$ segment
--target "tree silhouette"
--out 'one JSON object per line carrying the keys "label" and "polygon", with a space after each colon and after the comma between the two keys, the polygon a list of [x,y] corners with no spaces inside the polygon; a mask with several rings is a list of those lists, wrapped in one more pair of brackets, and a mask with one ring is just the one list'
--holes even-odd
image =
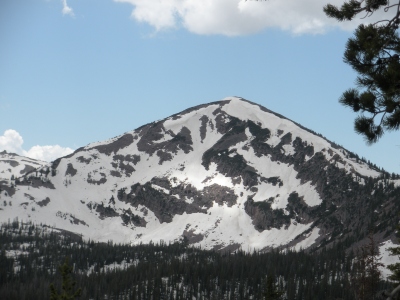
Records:
{"label": "tree silhouette", "polygon": [[76,283],[72,278],[71,274],[73,269],[69,264],[68,258],[67,256],[64,262],[60,267],[59,265],[59,271],[61,272],[62,278],[62,289],[61,294],[58,293],[53,283],[51,284],[50,285],[50,300],[72,300],[81,296],[81,288],[79,288],[74,291]]}
{"label": "tree silhouette", "polygon": [[275,276],[274,276],[271,274],[267,276],[266,281],[264,293],[264,299],[267,300],[278,300],[282,299],[283,291],[280,291],[277,287],[275,283]]}
{"label": "tree silhouette", "polygon": [[361,247],[360,252],[356,261],[357,267],[357,271],[353,275],[353,283],[355,286],[355,290],[356,298],[360,300],[368,300],[373,299],[377,291],[378,286],[381,279],[381,272],[379,268],[384,266],[380,261],[381,257],[378,256],[379,252],[378,251],[377,245],[372,234],[368,235],[369,242],[366,246]]}
{"label": "tree silhouette", "polygon": [[324,6],[324,11],[328,17],[332,17],[340,21],[350,21],[358,15],[366,18],[378,11],[385,11],[387,18],[371,24],[362,24],[355,30],[354,37],[348,40],[344,56],[344,62],[348,64],[359,74],[356,80],[357,88],[352,88],[345,91],[339,100],[340,103],[353,109],[354,112],[360,112],[355,121],[355,131],[363,135],[368,143],[375,143],[387,130],[398,130],[400,126],[400,39],[398,32],[400,21],[400,0],[393,2],[386,0],[348,0],[339,8],[330,4]]}

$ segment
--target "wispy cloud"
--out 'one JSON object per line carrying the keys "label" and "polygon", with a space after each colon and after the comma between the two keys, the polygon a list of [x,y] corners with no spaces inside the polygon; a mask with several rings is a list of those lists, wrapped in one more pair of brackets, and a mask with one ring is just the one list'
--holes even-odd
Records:
{"label": "wispy cloud", "polygon": [[313,34],[326,32],[330,28],[338,27],[347,30],[352,29],[363,20],[359,19],[352,22],[338,22],[325,16],[323,12],[323,6],[328,3],[341,6],[344,0],[301,0],[270,0],[266,1],[224,0],[113,0],[117,2],[131,3],[134,7],[131,16],[137,21],[147,23],[154,27],[157,31],[182,27],[193,33],[206,35],[217,34],[231,36],[252,34],[267,28],[277,28],[297,34],[309,33]]}
{"label": "wispy cloud", "polygon": [[72,8],[68,6],[67,1],[68,0],[62,0],[63,7],[62,12],[63,15],[67,15],[74,16],[74,13]]}
{"label": "wispy cloud", "polygon": [[12,129],[7,129],[4,133],[0,138],[0,151],[6,150],[8,152],[16,153],[31,158],[49,162],[54,160],[58,158],[69,154],[73,152],[74,150],[68,147],[62,147],[58,145],[50,145],[40,146],[38,145],[34,146],[27,151],[23,149],[23,144],[24,142],[22,137],[17,131]]}

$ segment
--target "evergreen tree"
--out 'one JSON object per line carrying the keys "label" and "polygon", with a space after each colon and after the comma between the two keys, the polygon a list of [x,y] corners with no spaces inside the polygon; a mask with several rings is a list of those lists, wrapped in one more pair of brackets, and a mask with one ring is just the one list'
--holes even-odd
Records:
{"label": "evergreen tree", "polygon": [[264,299],[267,300],[278,300],[282,299],[283,291],[280,291],[277,287],[275,283],[275,276],[274,276],[270,274],[270,275],[267,276],[266,281],[264,293]]}
{"label": "evergreen tree", "polygon": [[369,238],[369,243],[365,246],[360,249],[360,254],[357,261],[357,271],[353,277],[353,283],[355,287],[355,291],[356,299],[363,300],[372,300],[377,291],[378,286],[381,278],[381,271],[378,269],[384,265],[378,261],[380,261],[380,257],[378,257],[378,251],[377,246],[372,234],[370,234],[368,238]]}
{"label": "evergreen tree", "polygon": [[69,266],[68,258],[67,256],[63,265],[59,266],[59,271],[61,272],[62,278],[62,291],[59,295],[53,283],[51,284],[50,285],[50,300],[72,300],[81,296],[81,288],[77,289],[78,290],[73,291],[75,287],[76,283],[72,278],[71,275],[73,269],[72,266]]}
{"label": "evergreen tree", "polygon": [[400,126],[400,39],[398,32],[400,21],[400,0],[395,3],[384,0],[348,0],[339,8],[329,4],[324,7],[324,11],[328,17],[332,17],[340,21],[349,21],[356,17],[368,17],[379,10],[384,10],[388,16],[384,19],[373,24],[362,24],[355,30],[354,37],[348,40],[344,56],[344,62],[350,65],[359,75],[356,81],[358,88],[352,88],[345,91],[339,100],[340,103],[351,108],[356,112],[362,112],[355,120],[355,131],[363,135],[368,143],[374,143],[388,130],[398,130]]}
{"label": "evergreen tree", "polygon": [[[389,277],[389,279],[396,283],[397,287],[393,290],[391,294],[392,298],[389,299],[400,299],[400,263],[398,262],[399,263],[392,264],[388,266],[388,268],[392,273]],[[389,248],[390,255],[395,256],[396,254],[399,258],[400,256],[400,247],[391,247],[393,248]],[[398,231],[400,228],[400,226],[397,226]]]}

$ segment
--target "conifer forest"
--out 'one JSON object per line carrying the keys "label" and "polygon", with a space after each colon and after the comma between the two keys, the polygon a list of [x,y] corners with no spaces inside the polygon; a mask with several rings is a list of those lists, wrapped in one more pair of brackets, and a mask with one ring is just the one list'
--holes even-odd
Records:
{"label": "conifer forest", "polygon": [[129,245],[84,241],[80,236],[43,225],[26,224],[16,220],[1,225],[0,244],[0,299],[17,299],[21,300],[50,299],[50,284],[59,290],[63,282],[59,267],[68,258],[75,286],[81,289],[81,295],[75,299],[235,299],[286,299],[291,300],[306,299],[379,299],[375,297],[377,291],[393,289],[394,284],[380,279],[371,284],[365,263],[355,251],[345,252],[346,244],[338,245],[330,249],[312,253],[303,251],[275,250],[265,253],[241,251],[223,253],[191,247],[184,240],[171,244]]}

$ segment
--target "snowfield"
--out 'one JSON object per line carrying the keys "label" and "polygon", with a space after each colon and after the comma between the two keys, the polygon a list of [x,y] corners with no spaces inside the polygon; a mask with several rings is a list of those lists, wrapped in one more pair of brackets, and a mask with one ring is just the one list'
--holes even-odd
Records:
{"label": "snowfield", "polygon": [[[290,161],[301,150],[294,141],[303,141],[302,147],[313,148],[312,154],[304,155],[304,163],[310,162],[317,153],[322,154],[326,161],[349,174],[354,174],[354,181],[359,177],[379,177],[380,173],[362,162],[355,162],[346,150],[334,146],[328,141],[290,121],[241,98],[229,97],[220,102],[200,106],[102,142],[92,143],[49,165],[17,156],[0,155],[0,177],[6,179],[8,190],[1,190],[0,221],[17,219],[45,224],[81,234],[85,239],[107,242],[140,244],[159,241],[174,242],[185,236],[195,245],[204,249],[239,248],[250,251],[281,247],[289,244],[296,249],[312,247],[318,245],[323,236],[319,227],[312,227],[314,221],[301,221],[296,213],[290,220],[285,219],[282,224],[257,228],[256,224],[269,222],[262,215],[262,207],[268,207],[273,215],[282,212],[284,219],[291,215],[288,198],[294,194],[304,202],[303,206],[309,209],[318,208],[324,201],[311,179],[304,180],[296,169],[296,163]],[[10,180],[12,174],[20,176],[26,166],[36,167],[39,171],[51,167],[52,174],[32,173],[37,179],[29,179],[19,184]],[[256,150],[254,146],[260,137],[258,133],[251,132],[249,123],[260,132],[270,131],[270,135]],[[171,199],[177,201],[179,208],[169,207]],[[270,154],[259,153],[264,146]],[[290,141],[283,142],[283,137],[290,135]],[[170,199],[162,203],[160,199]],[[163,209],[171,209],[167,214]]]}

